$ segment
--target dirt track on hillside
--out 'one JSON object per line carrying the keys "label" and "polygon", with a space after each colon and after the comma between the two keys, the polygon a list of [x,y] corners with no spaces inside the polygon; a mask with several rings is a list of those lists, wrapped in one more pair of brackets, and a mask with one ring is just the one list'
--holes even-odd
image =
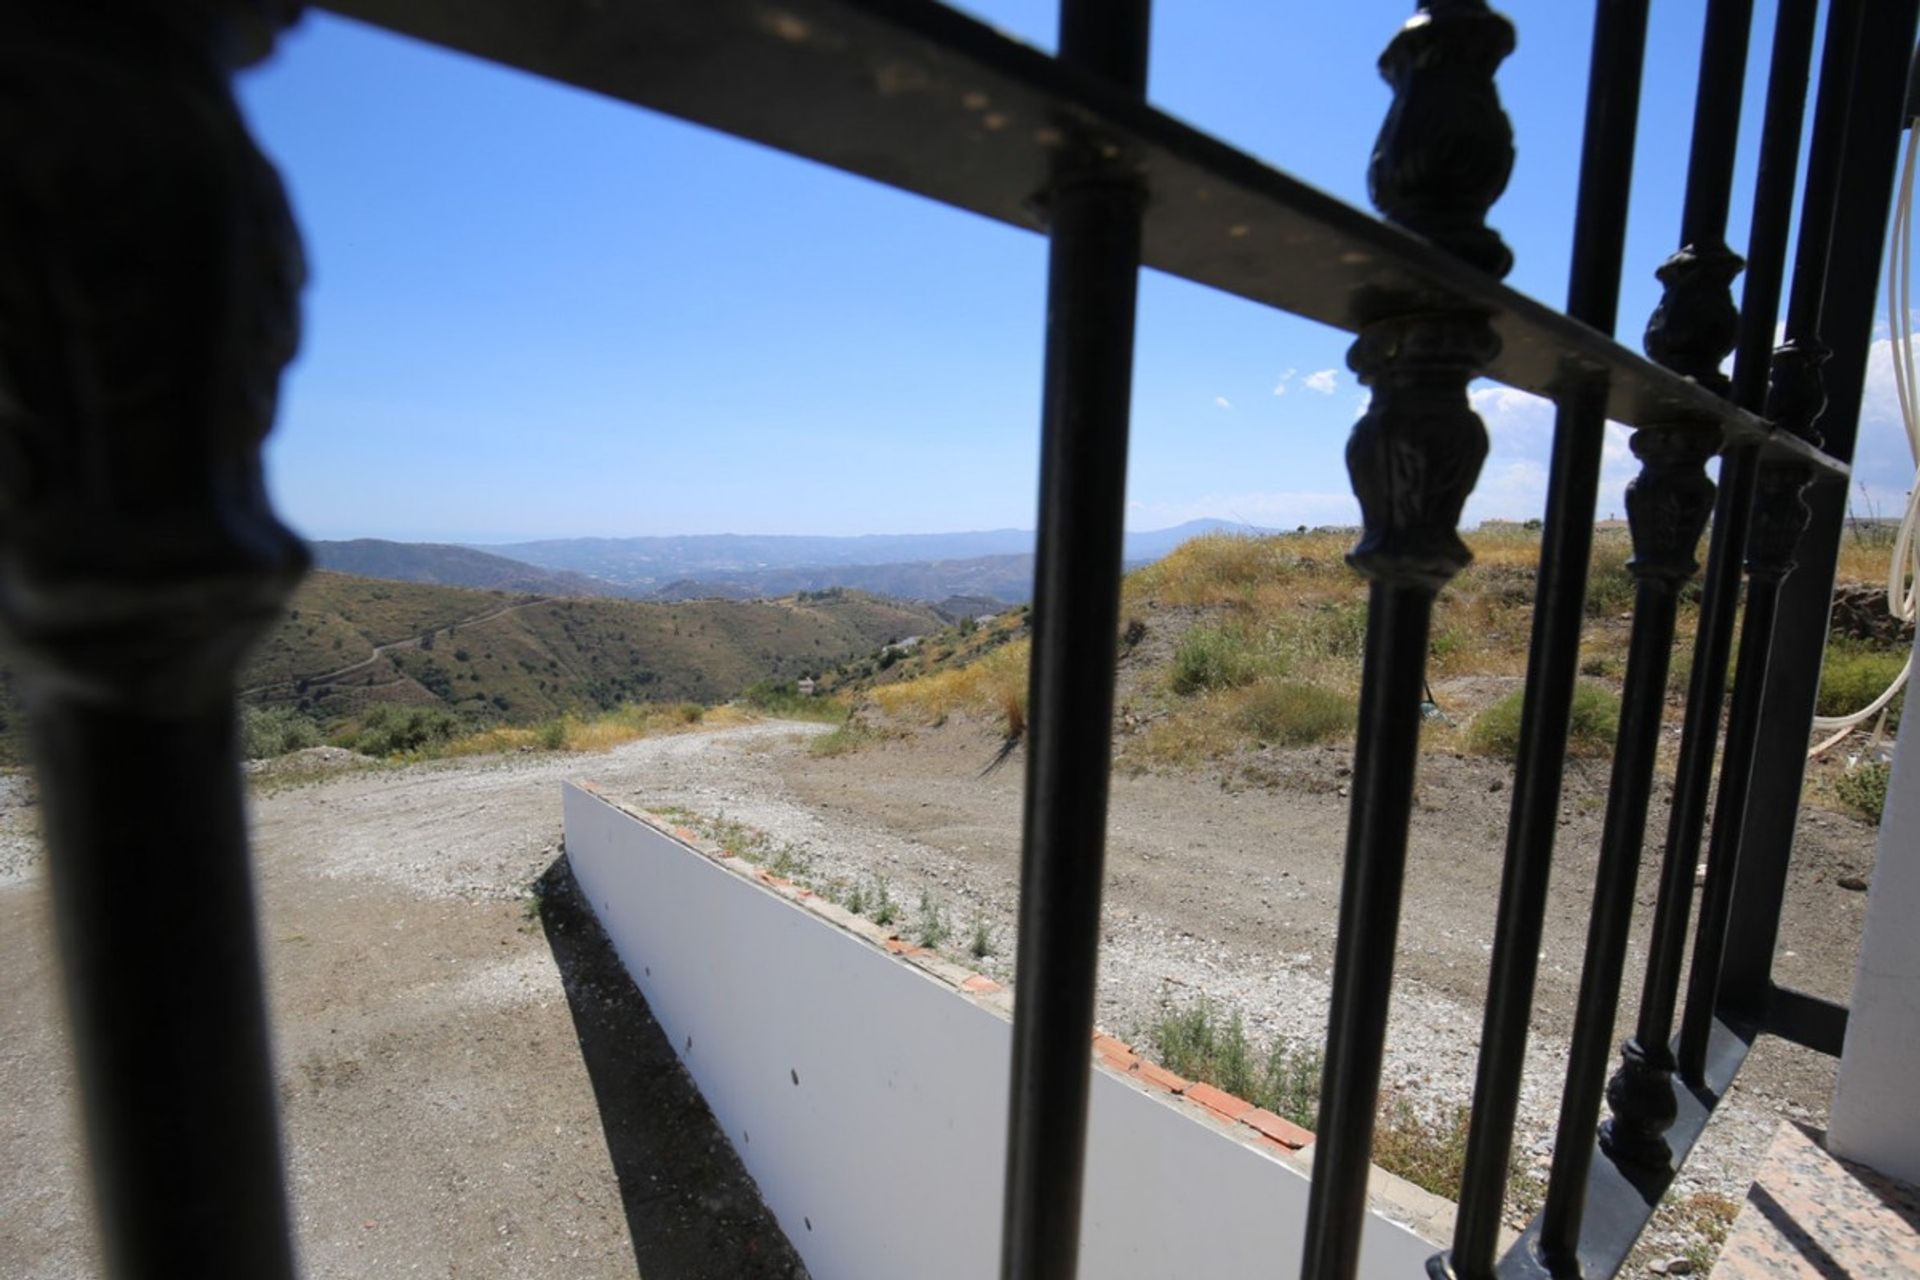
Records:
{"label": "dirt track on hillside", "polygon": [[[784,1275],[763,1250],[704,1265],[727,1242],[759,1241],[764,1219],[725,1166],[699,1187],[671,1181],[690,1153],[712,1145],[710,1128],[683,1128],[637,1150],[619,1132],[688,1104],[650,1100],[609,1121],[607,1071],[581,1043],[639,1015],[609,999],[607,974],[562,980],[557,946],[525,912],[527,887],[554,862],[562,777],[593,777],[621,800],[724,816],[763,829],[822,881],[885,878],[910,915],[924,892],[948,913],[961,954],[976,921],[992,936],[993,952],[974,966],[1010,979],[1022,758],[981,779],[994,734],[961,723],[826,761],[804,749],[816,726],[768,725],[643,741],[600,756],[521,757],[355,773],[258,797],[255,821],[282,1093],[303,1252],[311,1275],[651,1277]],[[1205,999],[1243,1015],[1254,1034],[1316,1042],[1322,1034],[1346,811],[1346,748],[1262,752],[1219,773],[1115,779],[1098,1018],[1113,1033],[1136,1037],[1163,1004]],[[1506,817],[1508,770],[1482,760],[1435,756],[1422,764],[1389,1049],[1388,1084],[1429,1111],[1467,1100]],[[0,1104],[9,1159],[0,1163],[0,1274],[64,1279],[93,1269],[75,1186],[67,1080],[43,925],[44,891],[29,858],[0,897]],[[1521,1164],[1545,1155],[1581,955],[1606,766],[1588,763],[1570,775],[1541,970],[1541,999],[1522,1108]],[[1870,874],[1873,832],[1862,822],[1813,810],[1804,817],[1778,973],[1793,986],[1846,999],[1864,899],[1835,881]],[[1739,1196],[1782,1115],[1823,1123],[1833,1067],[1813,1054],[1765,1041],[1714,1122],[1678,1188]],[[0,789],[0,848],[25,847],[32,814],[17,788]],[[625,1078],[677,1079],[663,1045],[625,1047]],[[1652,894],[1650,866],[1642,881],[1627,985],[1636,991]],[[1648,1248],[1671,1253],[1687,1241],[1663,1226]]]}

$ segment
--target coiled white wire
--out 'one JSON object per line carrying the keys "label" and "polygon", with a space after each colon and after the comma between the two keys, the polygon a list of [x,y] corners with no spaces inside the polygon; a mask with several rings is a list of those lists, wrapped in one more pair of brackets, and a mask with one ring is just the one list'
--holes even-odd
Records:
{"label": "coiled white wire", "polygon": [[[1887,307],[1892,340],[1891,363],[1900,415],[1917,472],[1894,543],[1887,582],[1888,609],[1895,617],[1912,622],[1920,612],[1920,539],[1915,536],[1920,523],[1920,375],[1914,359],[1911,290],[1916,163],[1920,158],[1920,129],[1909,129],[1888,254]],[[1911,655],[1891,685],[1863,709],[1839,716],[1815,716],[1812,732],[1830,734],[1808,751],[1811,759],[1842,743],[1854,729],[1881,715],[1910,680],[1913,663]]]}

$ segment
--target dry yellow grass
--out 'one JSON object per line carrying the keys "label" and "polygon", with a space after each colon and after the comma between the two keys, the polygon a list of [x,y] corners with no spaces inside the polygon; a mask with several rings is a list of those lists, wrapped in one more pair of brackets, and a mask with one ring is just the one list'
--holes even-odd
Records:
{"label": "dry yellow grass", "polygon": [[[1358,694],[1369,584],[1344,561],[1355,535],[1352,530],[1322,530],[1265,537],[1220,534],[1190,540],[1160,561],[1129,576],[1123,588],[1123,619],[1151,620],[1156,609],[1188,612],[1161,615],[1174,642],[1171,658],[1161,669],[1123,675],[1124,710],[1150,723],[1121,747],[1123,762],[1178,764],[1219,757],[1253,741],[1312,740],[1334,735],[1329,708]],[[1435,681],[1468,677],[1516,677],[1524,673],[1531,633],[1541,532],[1520,524],[1491,522],[1465,535],[1475,561],[1439,598],[1432,632],[1430,670]],[[888,714],[933,725],[956,711],[997,716],[1019,710],[1027,685],[1027,647],[1023,641],[976,661],[929,672],[873,691],[873,699]],[[1632,548],[1624,525],[1609,522],[1595,527],[1583,649],[1583,676],[1616,684],[1622,673],[1633,584],[1626,567]],[[1458,683],[1441,697],[1446,713],[1461,725],[1511,686],[1511,679]],[[1424,735],[1435,749],[1458,748],[1462,735],[1437,719]],[[1308,710],[1303,696],[1279,691],[1303,688],[1319,691],[1321,703]],[[1685,605],[1681,631],[1691,631],[1693,609]]]}
{"label": "dry yellow grass", "polygon": [[1024,639],[999,646],[976,661],[907,681],[875,688],[872,695],[876,703],[889,715],[936,724],[953,714],[968,713],[1006,718],[1010,728],[1016,714],[1024,724],[1030,643]]}
{"label": "dry yellow grass", "polygon": [[659,704],[630,704],[594,717],[568,715],[530,726],[497,726],[455,739],[430,753],[435,756],[465,756],[508,753],[523,750],[601,752],[630,741],[695,728],[719,728],[752,721],[757,717],[730,705],[707,709],[692,703],[663,703]]}

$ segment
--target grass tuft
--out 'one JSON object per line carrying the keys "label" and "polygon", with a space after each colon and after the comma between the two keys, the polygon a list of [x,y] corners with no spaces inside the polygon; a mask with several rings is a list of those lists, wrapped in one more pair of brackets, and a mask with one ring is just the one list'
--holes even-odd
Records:
{"label": "grass tuft", "polygon": [[[1576,685],[1571,708],[1567,752],[1573,756],[1602,756],[1610,753],[1618,730],[1620,699],[1607,688],[1587,680]],[[1475,752],[1511,760],[1518,755],[1524,690],[1515,690],[1478,713],[1468,730],[1466,743]]]}
{"label": "grass tuft", "polygon": [[[1834,642],[1829,648],[1822,667],[1817,706],[1818,714],[1828,716],[1849,714],[1865,707],[1882,694],[1899,675],[1907,660],[1906,652],[1869,648],[1850,643]],[[1901,717],[1905,695],[1904,690],[1889,703],[1887,720],[1890,728],[1897,728]]]}
{"label": "grass tuft", "polygon": [[1356,703],[1347,695],[1307,683],[1268,679],[1248,687],[1235,698],[1230,714],[1233,725],[1262,741],[1287,745],[1306,745],[1342,735],[1353,729],[1357,715]]}

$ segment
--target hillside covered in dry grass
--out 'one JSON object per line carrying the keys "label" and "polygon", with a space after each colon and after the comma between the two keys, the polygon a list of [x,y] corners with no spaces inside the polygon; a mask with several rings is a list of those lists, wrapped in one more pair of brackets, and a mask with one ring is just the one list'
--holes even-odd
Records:
{"label": "hillside covered in dry grass", "polygon": [[[1322,530],[1268,537],[1212,536],[1191,540],[1160,562],[1129,575],[1124,586],[1116,724],[1116,766],[1124,770],[1216,766],[1229,771],[1258,770],[1254,752],[1350,739],[1355,721],[1366,615],[1366,583],[1344,562],[1352,531]],[[1516,742],[1539,552],[1539,532],[1513,524],[1489,524],[1467,536],[1475,561],[1439,598],[1430,649],[1427,749],[1511,756]],[[867,707],[847,736],[882,736],[969,715],[1017,735],[1024,725],[1027,673],[1027,614],[1017,610],[978,625],[937,632],[882,670],[866,660],[835,672],[832,685]],[[1571,751],[1607,756],[1615,733],[1634,594],[1625,526],[1607,523],[1596,529]],[[1899,641],[1838,635],[1832,639],[1823,678],[1823,714],[1861,706],[1899,672],[1906,650]],[[1669,703],[1677,721],[1689,674],[1698,606],[1696,589],[1684,599],[1669,682]],[[1849,537],[1840,564],[1841,582],[1884,581],[1887,547],[1879,537]],[[1833,782],[1819,774],[1816,791]]]}

